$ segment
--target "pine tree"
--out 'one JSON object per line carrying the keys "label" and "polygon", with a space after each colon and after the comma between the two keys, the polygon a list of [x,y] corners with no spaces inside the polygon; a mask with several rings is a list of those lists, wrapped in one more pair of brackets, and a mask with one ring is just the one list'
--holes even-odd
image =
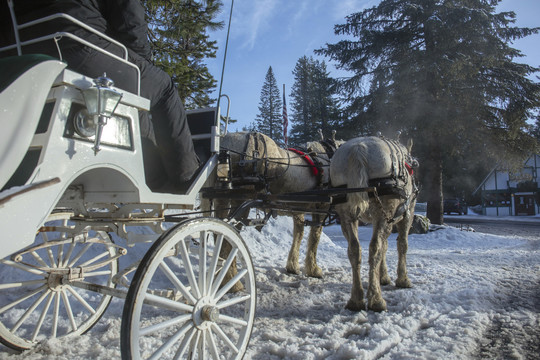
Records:
{"label": "pine tree", "polygon": [[271,65],[266,74],[264,83],[262,87],[259,105],[259,112],[256,117],[255,124],[255,129],[260,132],[268,136],[278,143],[283,143],[283,119],[282,115],[283,105],[279,89]]}
{"label": "pine tree", "polygon": [[514,12],[494,13],[499,0],[382,0],[378,6],[347,16],[347,23],[335,27],[336,34],[354,37],[327,46],[319,51],[337,61],[338,67],[353,72],[352,76],[339,82],[340,95],[349,100],[348,111],[353,115],[379,125],[381,130],[404,129],[415,141],[415,153],[420,157],[424,197],[428,200],[427,215],[433,223],[443,223],[442,206],[443,173],[452,171],[444,167],[448,159],[460,159],[469,165],[473,155],[488,161],[505,157],[524,157],[538,145],[526,130],[526,121],[539,106],[540,84],[530,79],[530,75],[539,69],[515,61],[522,54],[509,45],[510,41],[538,32],[539,28],[514,28],[515,16]]}
{"label": "pine tree", "polygon": [[179,95],[187,108],[199,108],[208,106],[215,101],[210,96],[216,86],[216,81],[210,73],[204,60],[208,58],[215,58],[217,49],[216,41],[210,41],[207,30],[215,30],[223,27],[223,23],[214,20],[222,7],[222,0],[144,0],[149,26],[149,38],[152,45],[155,64],[168,73],[172,78],[178,90]]}
{"label": "pine tree", "polygon": [[339,114],[337,103],[333,96],[332,87],[333,81],[330,77],[324,61],[315,60],[311,57],[303,56],[297,62],[293,71],[295,81],[291,91],[291,136],[291,143],[296,144],[301,144],[318,138],[317,132],[320,128],[327,137],[335,127]]}

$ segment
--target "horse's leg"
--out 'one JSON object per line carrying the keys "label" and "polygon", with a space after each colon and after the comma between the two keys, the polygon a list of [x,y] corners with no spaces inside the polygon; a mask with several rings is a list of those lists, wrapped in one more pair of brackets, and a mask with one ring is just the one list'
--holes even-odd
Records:
{"label": "horse's leg", "polygon": [[[321,268],[317,264],[317,251],[320,238],[322,231],[322,225],[312,225],[310,229],[308,240],[308,244],[306,253],[305,264],[305,270],[306,276],[318,278],[322,278],[322,272]],[[312,219],[314,224],[319,224],[323,220],[320,215],[316,214],[312,214]]]}
{"label": "horse's leg", "polygon": [[380,265],[379,276],[380,274],[380,285],[388,285],[391,283],[391,279],[388,273],[386,256],[388,248],[388,239],[384,239],[382,243],[382,257]]}
{"label": "horse's leg", "polygon": [[288,256],[286,268],[286,272],[293,274],[300,274],[299,259],[299,250],[304,233],[304,214],[295,214],[291,217],[293,218],[293,239],[291,247]]}
{"label": "horse's leg", "polygon": [[351,297],[346,306],[347,309],[354,311],[358,311],[365,310],[364,294],[361,279],[361,249],[358,237],[358,221],[347,219],[340,213],[342,231],[348,242],[348,251],[347,251],[352,270],[352,282]]}
{"label": "horse's leg", "polygon": [[406,259],[406,255],[408,248],[408,234],[412,221],[412,217],[409,212],[409,215],[405,216],[397,225],[398,233],[397,242],[398,258],[397,275],[396,286],[402,288],[408,288],[412,286],[411,282],[408,277],[407,272]]}
{"label": "horse's leg", "polygon": [[368,309],[375,311],[382,311],[386,310],[386,303],[382,296],[380,284],[380,273],[381,263],[383,259],[384,241],[387,239],[391,232],[391,226],[386,221],[383,216],[374,216],[373,231],[372,237],[369,248],[369,280],[367,296],[368,302]]}

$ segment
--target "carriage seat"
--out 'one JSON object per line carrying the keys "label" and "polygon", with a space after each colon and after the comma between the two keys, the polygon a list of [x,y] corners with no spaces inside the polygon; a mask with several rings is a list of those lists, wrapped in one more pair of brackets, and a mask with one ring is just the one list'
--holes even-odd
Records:
{"label": "carriage seat", "polygon": [[0,59],[0,127],[2,131],[0,135],[0,188],[1,190],[15,171],[25,155],[38,125],[41,113],[53,82],[66,66],[65,63],[49,56],[37,54],[14,56]]}

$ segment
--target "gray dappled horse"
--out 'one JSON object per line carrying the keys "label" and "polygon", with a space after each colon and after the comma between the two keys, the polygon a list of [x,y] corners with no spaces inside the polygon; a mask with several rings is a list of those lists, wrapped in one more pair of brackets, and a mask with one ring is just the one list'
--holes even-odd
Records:
{"label": "gray dappled horse", "polygon": [[[332,139],[323,140],[321,135],[321,141],[309,142],[303,146],[303,152],[310,155],[307,159],[301,153],[284,149],[280,147],[270,138],[260,133],[250,132],[238,132],[225,135],[221,140],[221,149],[228,150],[230,154],[230,164],[233,176],[232,185],[234,189],[263,187],[263,190],[273,194],[299,192],[321,188],[329,183],[329,160],[336,148],[343,142]],[[306,276],[315,277],[322,277],[322,271],[316,261],[317,248],[322,231],[323,215],[312,214],[312,224],[308,240],[304,270]],[[287,262],[286,268],[289,273],[300,274],[299,251],[304,232],[304,213],[279,212],[293,217],[293,240]],[[229,217],[229,208],[235,208],[240,202],[221,199],[213,201],[217,217],[224,218]],[[306,204],[305,212],[309,213],[311,209],[320,208],[320,204]],[[310,165],[310,161],[315,163]]]}
{"label": "gray dappled horse", "polygon": [[335,210],[340,218],[342,231],[348,242],[348,255],[352,269],[352,284],[351,297],[346,306],[350,310],[357,311],[365,309],[364,296],[360,273],[361,267],[361,249],[358,237],[359,220],[373,224],[373,232],[369,247],[369,277],[367,293],[367,306],[369,310],[380,311],[386,310],[386,303],[381,294],[381,284],[390,284],[386,263],[387,240],[395,224],[398,231],[397,243],[398,259],[396,287],[406,288],[411,286],[406,267],[406,254],[408,246],[408,232],[413,218],[417,192],[412,167],[419,165],[410,155],[412,141],[405,147],[396,141],[378,137],[360,137],[348,141],[336,151],[331,161],[330,174],[332,187],[362,188],[374,185],[377,189],[375,193],[357,192],[348,192],[346,202],[335,205]]}

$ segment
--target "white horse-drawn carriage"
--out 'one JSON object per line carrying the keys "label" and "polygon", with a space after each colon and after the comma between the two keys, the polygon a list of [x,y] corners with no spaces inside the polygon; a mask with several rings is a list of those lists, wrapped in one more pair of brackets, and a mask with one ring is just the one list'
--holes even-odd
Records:
{"label": "white horse-drawn carriage", "polygon": [[[63,61],[43,55],[20,55],[20,47],[45,38],[15,44],[0,51],[19,49],[19,55],[0,59],[0,224],[3,231],[0,249],[0,341],[11,348],[25,350],[46,339],[68,337],[86,332],[100,319],[114,296],[125,299],[120,338],[123,358],[227,359],[242,358],[248,344],[254,322],[256,298],[254,269],[247,247],[232,223],[191,212],[205,183],[217,183],[216,188],[204,191],[208,198],[244,201],[228,218],[240,218],[251,207],[265,208],[269,217],[275,209],[327,215],[339,194],[349,194],[336,207],[350,243],[349,257],[353,266],[353,290],[348,307],[357,311],[364,307],[362,286],[359,280],[359,247],[354,243],[356,215],[365,213],[368,205],[356,206],[359,201],[366,203],[368,191],[379,216],[373,223],[385,231],[376,241],[386,241],[388,226],[401,221],[399,242],[406,248],[406,237],[416,190],[407,172],[400,173],[408,151],[393,142],[381,142],[390,149],[390,160],[379,163],[380,176],[389,173],[396,174],[398,164],[404,195],[386,194],[379,197],[375,186],[367,186],[367,177],[373,170],[364,163],[341,164],[336,174],[344,188],[306,191],[296,190],[286,195],[270,194],[271,187],[267,182],[265,192],[231,188],[231,171],[215,171],[219,166],[226,170],[234,154],[220,152],[220,108],[202,109],[188,113],[188,120],[199,157],[206,160],[188,189],[180,194],[153,192],[146,182],[138,117],[139,111],[149,111],[149,101],[138,94],[115,89],[108,78],[91,79],[67,69]],[[385,308],[378,282],[389,281],[383,254],[377,257],[377,271],[370,275],[369,307],[379,311]],[[267,175],[273,172],[269,159],[256,158],[258,142],[252,142],[249,151],[251,159],[242,163]],[[91,31],[96,31],[64,14],[58,14],[27,24],[15,25],[17,30],[59,17],[73,21]],[[404,263],[401,252],[397,286],[409,286]],[[46,38],[68,37],[103,52],[91,44],[68,33],[55,33]],[[130,249],[135,245],[148,247],[142,259],[132,257]],[[300,160],[286,154],[287,169]],[[127,51],[125,57],[111,56],[138,71],[127,59]],[[363,166],[362,179],[353,171]],[[281,169],[275,178],[286,179]],[[372,277],[377,277],[377,285],[371,288]],[[351,156],[344,150],[343,162]]]}
{"label": "white horse-drawn carriage", "polygon": [[[149,101],[139,95],[110,87],[106,78],[94,80],[68,70],[64,62],[44,55],[21,55],[0,59],[0,107],[1,111],[0,158],[0,221],[3,234],[0,250],[0,271],[4,280],[0,284],[0,341],[10,347],[21,350],[30,348],[41,340],[81,334],[87,331],[100,319],[113,297],[125,298],[121,335],[122,354],[125,359],[168,356],[179,358],[241,358],[248,344],[255,312],[255,277],[249,253],[237,231],[227,223],[216,219],[175,215],[175,209],[193,209],[199,191],[218,163],[220,136],[219,109],[213,108],[192,112],[188,115],[196,147],[206,162],[186,192],[178,194],[152,192],[146,184],[138,117],[138,111],[149,111]],[[120,258],[128,258],[133,244],[152,243],[143,259],[131,259],[121,267]],[[234,261],[239,273],[231,282],[223,282],[224,274]],[[229,294],[228,289],[237,282],[243,283],[243,291]],[[224,259],[218,255],[224,243],[233,249]],[[62,33],[50,37],[72,37]],[[166,219],[176,225],[164,226]],[[5,50],[26,45],[19,43]],[[54,21],[54,15],[42,21]]]}

